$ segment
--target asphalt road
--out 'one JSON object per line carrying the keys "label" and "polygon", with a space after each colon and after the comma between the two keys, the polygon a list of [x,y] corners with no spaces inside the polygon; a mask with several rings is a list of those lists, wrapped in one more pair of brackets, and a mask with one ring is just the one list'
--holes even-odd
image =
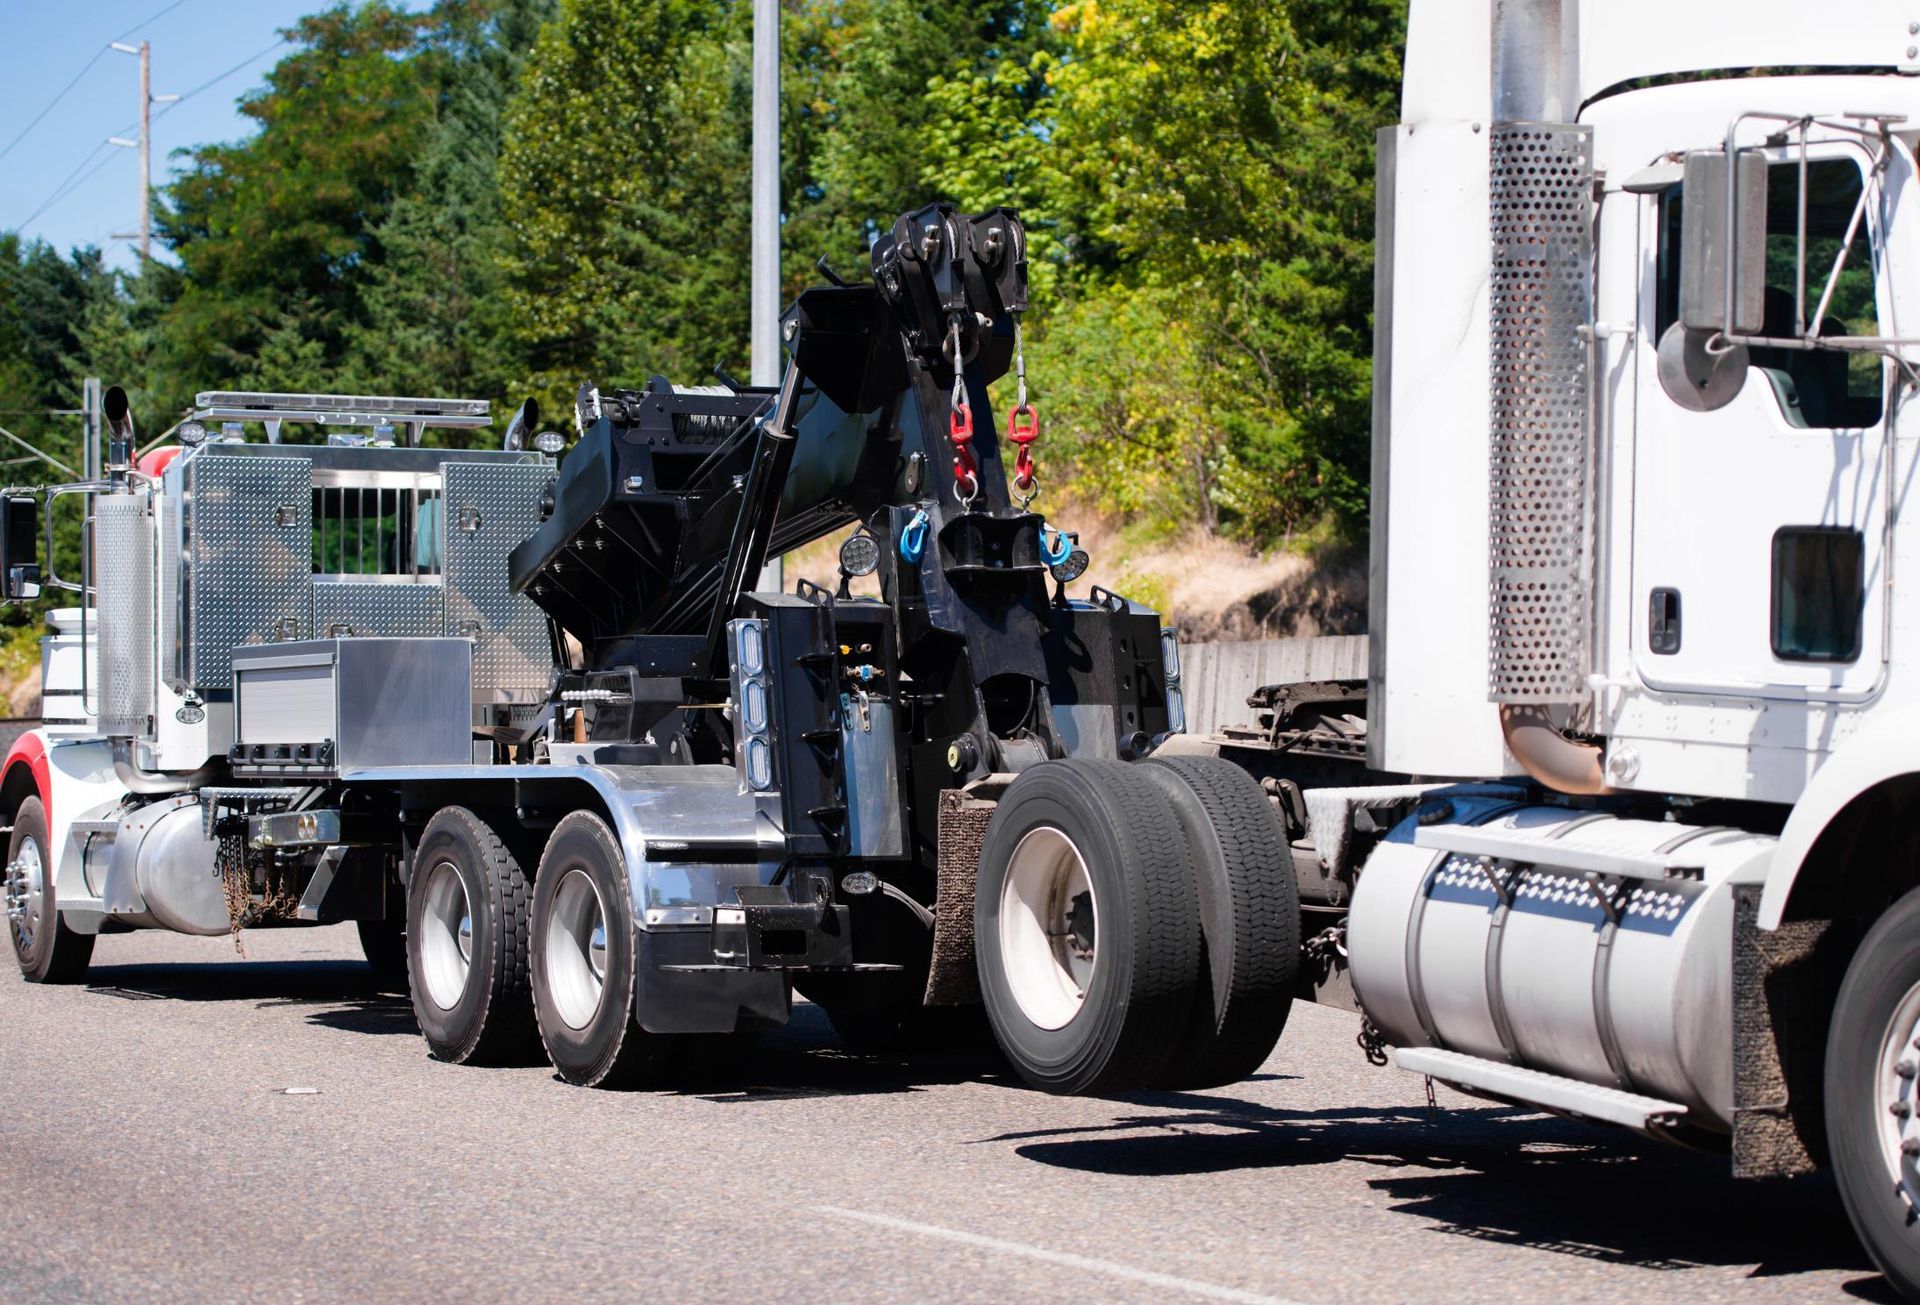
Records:
{"label": "asphalt road", "polygon": [[39,989],[0,975],[0,1300],[594,1299],[1296,1301],[1726,1301],[1887,1299],[1825,1181],[1736,1185],[1721,1158],[1665,1150],[1610,1131],[1497,1108],[1443,1091],[1432,1115],[1419,1078],[1363,1063],[1352,1017],[1300,1005],[1278,1052],[1256,1080],[1216,1092],[1065,1101],[1018,1088],[975,1053],[864,1061],[842,1053],[819,1013],[803,1005],[739,1080],[684,1092],[610,1093],[568,1088],[544,1068],[473,1070],[430,1061],[404,1000],[375,992],[350,930],[250,934],[248,962],[225,941],[128,934],[101,939],[89,987]]}

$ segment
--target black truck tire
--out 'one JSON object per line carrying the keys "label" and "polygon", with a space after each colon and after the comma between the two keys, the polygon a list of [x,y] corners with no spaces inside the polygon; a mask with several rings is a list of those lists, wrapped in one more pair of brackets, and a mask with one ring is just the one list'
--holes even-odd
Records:
{"label": "black truck tire", "polygon": [[[1865,1249],[1903,1298],[1920,1300],[1920,1157],[1920,1078],[1914,1075],[1920,1064],[1920,888],[1899,899],[1879,918],[1856,951],[1840,988],[1828,1034],[1823,1102],[1830,1150],[1837,1183],[1850,1220]],[[1902,1154],[1903,1145],[1914,1145],[1916,1154]]]}
{"label": "black truck tire", "polygon": [[682,1038],[646,1032],[634,1017],[636,946],[623,851],[607,824],[591,812],[575,811],[558,822],[545,848],[536,882],[532,929],[534,1005],[540,1036],[552,1065],[567,1082],[580,1086],[633,1087],[656,1081],[677,1067]]}
{"label": "black truck tire", "polygon": [[410,993],[418,1024],[436,1058],[452,1063],[525,1063],[537,1055],[529,976],[529,944],[532,888],[524,868],[492,826],[466,807],[448,806],[432,816],[415,848],[408,884],[405,941]]}
{"label": "black truck tire", "polygon": [[[70,984],[84,981],[95,942],[95,935],[78,933],[67,926],[59,913],[55,883],[56,872],[44,809],[38,796],[29,796],[17,809],[9,842],[5,879],[9,911],[8,930],[23,977],[31,983]],[[16,919],[11,912],[17,908],[20,913]]]}
{"label": "black truck tire", "polygon": [[1285,830],[1267,797],[1244,770],[1217,757],[1183,756],[1148,761],[1145,771],[1156,779],[1178,813],[1194,852],[1207,981],[1199,986],[1193,1015],[1157,1086],[1175,1091],[1215,1087],[1249,1078],[1273,1052],[1290,1012],[1300,965],[1300,904]]}
{"label": "black truck tire", "polygon": [[1017,1072],[1032,1086],[1059,1094],[1111,1094],[1145,1087],[1158,1080],[1190,1014],[1201,979],[1199,913],[1192,856],[1182,824],[1157,783],[1137,766],[1115,761],[1076,759],[1044,763],[1024,772],[1009,786],[990,820],[982,846],[975,903],[976,945],[983,999],[998,1043]]}

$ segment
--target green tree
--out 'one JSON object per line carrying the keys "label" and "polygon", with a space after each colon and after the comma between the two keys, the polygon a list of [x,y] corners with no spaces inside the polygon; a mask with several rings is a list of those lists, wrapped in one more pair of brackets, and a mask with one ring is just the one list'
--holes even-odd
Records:
{"label": "green tree", "polygon": [[1066,161],[1067,208],[1080,215],[1085,238],[1078,257],[1140,286],[1180,294],[1200,335],[1212,423],[1225,434],[1215,499],[1238,532],[1261,539],[1299,529],[1326,515],[1357,522],[1365,504],[1372,200],[1372,128],[1391,119],[1405,6],[1392,4],[1356,13],[1329,0],[1297,0],[1275,5],[1175,4],[1162,0],[1082,0],[1061,6],[1053,19],[1072,51],[1050,75],[1054,113],[1052,139]]}
{"label": "green tree", "polygon": [[353,10],[343,3],[299,22],[288,34],[304,47],[282,59],[268,74],[266,87],[243,98],[240,109],[260,126],[246,141],[196,148],[159,211],[159,227],[184,272],[180,294],[167,314],[164,350],[175,373],[211,385],[248,371],[248,359],[270,333],[317,330],[319,368],[305,387],[321,388],[344,357],[349,333],[362,322],[360,295],[382,253],[373,235],[412,181],[415,162],[434,116],[441,61],[432,50],[419,50],[421,35],[435,21],[373,1]]}
{"label": "green tree", "polygon": [[179,271],[156,260],[139,274],[114,274],[105,292],[93,297],[78,316],[75,349],[64,365],[68,392],[79,397],[85,377],[98,377],[106,385],[119,385],[128,393],[137,431],[149,438],[168,428],[191,403],[196,388],[193,378],[179,374],[161,363],[167,312],[180,293]]}
{"label": "green tree", "polygon": [[415,395],[436,394],[505,399],[514,366],[504,304],[501,264],[509,237],[498,184],[498,160],[505,107],[542,21],[553,13],[553,0],[466,0],[440,5],[429,41],[444,57],[443,91],[409,190],[398,197],[370,238],[382,257],[369,267],[361,297],[364,325],[350,339],[344,384],[350,388]]}
{"label": "green tree", "polygon": [[[98,248],[78,248],[65,258],[43,241],[22,242],[15,233],[0,233],[0,411],[0,426],[72,465],[78,450],[78,421],[51,412],[79,406],[79,381],[70,377],[70,361],[83,350],[82,323],[115,297],[116,277],[105,269]],[[18,479],[37,479],[49,470],[42,464],[19,467]],[[26,455],[8,443],[0,457],[10,459]]]}
{"label": "green tree", "polygon": [[661,352],[666,334],[653,315],[659,299],[678,276],[680,251],[663,243],[675,173],[673,80],[690,38],[718,16],[717,6],[686,0],[562,0],[557,17],[542,30],[505,117],[499,188],[513,239],[505,259],[506,301],[525,374],[521,379],[553,410],[564,411],[579,380],[598,371],[625,379]]}

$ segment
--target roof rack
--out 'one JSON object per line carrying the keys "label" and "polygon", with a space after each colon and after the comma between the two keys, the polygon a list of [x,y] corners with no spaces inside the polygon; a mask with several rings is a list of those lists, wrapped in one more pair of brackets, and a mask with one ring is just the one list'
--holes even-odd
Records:
{"label": "roof rack", "polygon": [[197,393],[192,418],[203,421],[243,422],[256,421],[265,424],[270,442],[278,443],[282,423],[292,421],[328,426],[391,426],[405,429],[408,445],[417,445],[421,431],[429,427],[474,429],[491,426],[490,405],[486,400],[257,392],[213,391]]}

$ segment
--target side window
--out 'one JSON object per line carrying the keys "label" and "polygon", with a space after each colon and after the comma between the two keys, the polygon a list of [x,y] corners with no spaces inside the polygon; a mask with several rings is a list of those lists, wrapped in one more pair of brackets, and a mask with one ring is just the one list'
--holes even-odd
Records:
{"label": "side window", "polygon": [[1810,526],[1781,528],[1773,538],[1771,640],[1774,655],[1784,660],[1815,662],[1853,662],[1861,653],[1864,598],[1864,537],[1852,528]]}
{"label": "side window", "polygon": [[[1882,364],[1877,356],[1863,353],[1755,347],[1750,352],[1752,366],[1768,381],[1789,424],[1812,428],[1861,428],[1876,425],[1883,415]],[[1808,168],[1806,312],[1810,319],[1839,252],[1863,184],[1860,168],[1847,158],[1811,161]],[[1795,285],[1800,176],[1797,160],[1773,163],[1768,180],[1767,259],[1764,336],[1783,338],[1797,335]],[[1820,328],[1822,336],[1875,334],[1880,330],[1868,233],[1862,221]],[[1659,197],[1655,340],[1678,316],[1678,264],[1684,196],[1676,184]]]}
{"label": "side window", "polygon": [[438,490],[348,486],[316,487],[313,491],[313,540],[312,569],[316,575],[350,580],[438,575],[441,569],[440,546],[441,497]]}

